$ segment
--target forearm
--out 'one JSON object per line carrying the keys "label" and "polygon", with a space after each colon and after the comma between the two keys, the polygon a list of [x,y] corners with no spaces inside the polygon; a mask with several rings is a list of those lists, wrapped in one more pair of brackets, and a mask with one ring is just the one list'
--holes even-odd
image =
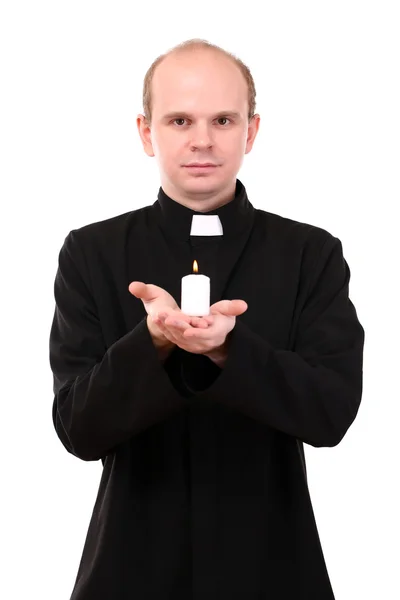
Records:
{"label": "forearm", "polygon": [[[343,354],[342,364],[346,366],[341,369],[340,358],[336,356],[319,360],[319,364],[308,363],[305,359],[295,352],[276,350],[266,341],[251,331],[240,322],[236,330],[228,361],[213,385],[201,394],[204,398],[210,398],[231,408],[239,411],[269,426],[317,447],[337,445],[354,419],[361,399],[362,379],[361,361],[363,336],[360,328],[358,339],[353,348]],[[349,373],[348,377],[344,376],[345,368]]]}
{"label": "forearm", "polygon": [[98,460],[111,452],[114,448],[174,413],[185,406],[185,398],[172,384],[164,364],[173,349],[172,344],[160,344],[156,349],[145,318],[113,343],[106,343],[96,301],[88,283],[90,279],[86,271],[86,263],[78,241],[79,234],[74,231],[67,236],[59,255],[59,265],[55,280],[54,292],[56,305],[50,336],[50,362],[54,380],[53,422],[58,437],[69,452],[84,460]]}
{"label": "forearm", "polygon": [[116,446],[170,415],[184,406],[185,400],[174,387],[158,357],[161,352],[164,361],[171,348],[164,348],[156,351],[145,322],[141,322],[133,330],[113,344],[107,351],[100,362],[79,375],[75,373],[68,356],[60,356],[55,330],[53,330],[53,341],[51,354],[55,383],[55,395],[53,407],[53,419],[57,433],[67,450],[84,460],[96,460],[104,456]]}

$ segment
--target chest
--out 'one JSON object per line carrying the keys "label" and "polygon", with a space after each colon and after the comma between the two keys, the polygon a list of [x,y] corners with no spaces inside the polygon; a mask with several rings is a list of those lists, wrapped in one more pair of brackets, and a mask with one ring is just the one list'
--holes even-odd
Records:
{"label": "chest", "polygon": [[277,348],[289,349],[291,336],[296,320],[296,303],[299,291],[301,267],[301,252],[284,244],[280,245],[256,228],[249,237],[227,240],[221,239],[204,243],[197,239],[195,243],[175,241],[143,234],[123,243],[117,241],[114,252],[104,255],[100,253],[92,282],[94,294],[106,344],[110,345],[137,325],[146,315],[142,301],[131,295],[127,287],[133,281],[141,281],[159,286],[169,292],[180,306],[181,282],[182,277],[191,273],[194,258],[198,261],[200,272],[210,277],[211,304],[223,299],[244,299],[248,305],[248,310],[239,318],[255,332],[266,339]]}

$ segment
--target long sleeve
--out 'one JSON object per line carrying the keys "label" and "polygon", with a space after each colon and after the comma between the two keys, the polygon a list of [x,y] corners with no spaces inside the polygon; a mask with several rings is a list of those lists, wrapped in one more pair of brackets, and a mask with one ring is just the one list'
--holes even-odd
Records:
{"label": "long sleeve", "polygon": [[325,242],[311,280],[307,297],[298,319],[293,351],[274,349],[270,343],[252,330],[238,317],[234,328],[229,336],[228,358],[222,370],[211,386],[196,395],[221,403],[315,447],[335,445],[339,443],[356,416],[361,400],[362,390],[364,330],[357,318],[356,311],[348,295],[350,271],[342,253],[342,243],[332,235]]}
{"label": "long sleeve", "polygon": [[59,254],[59,263],[54,286],[56,306],[50,334],[50,363],[54,378],[53,422],[58,436],[67,450],[83,460],[98,460],[107,454],[111,449],[182,408],[185,404],[185,399],[175,388],[157,354],[145,318],[125,335],[106,348],[95,302],[87,284],[85,264],[75,235],[72,231],[67,237]]}
{"label": "long sleeve", "polygon": [[181,384],[191,396],[207,388],[214,383],[215,379],[219,376],[221,369],[207,357],[203,355],[181,351],[180,362],[180,378]]}

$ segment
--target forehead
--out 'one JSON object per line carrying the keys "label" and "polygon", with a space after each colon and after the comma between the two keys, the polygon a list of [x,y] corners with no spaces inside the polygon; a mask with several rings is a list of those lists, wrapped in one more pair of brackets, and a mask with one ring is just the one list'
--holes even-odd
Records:
{"label": "forehead", "polygon": [[227,108],[243,113],[247,112],[247,85],[244,77],[237,65],[230,58],[205,50],[168,56],[158,65],[153,76],[152,87],[152,105],[153,113],[162,113],[180,110],[192,113],[205,113],[223,110]]}

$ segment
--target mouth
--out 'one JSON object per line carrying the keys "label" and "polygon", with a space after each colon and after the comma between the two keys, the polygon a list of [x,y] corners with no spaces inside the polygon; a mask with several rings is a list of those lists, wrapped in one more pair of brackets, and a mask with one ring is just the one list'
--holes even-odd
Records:
{"label": "mouth", "polygon": [[199,163],[192,164],[184,165],[184,166],[188,171],[193,172],[207,172],[215,170],[215,169],[219,166],[211,163],[205,163],[203,164]]}
{"label": "mouth", "polygon": [[194,163],[189,163],[186,165],[184,166],[191,167],[205,167],[218,166],[214,163],[210,163],[206,162],[204,163],[196,162],[192,162]]}

